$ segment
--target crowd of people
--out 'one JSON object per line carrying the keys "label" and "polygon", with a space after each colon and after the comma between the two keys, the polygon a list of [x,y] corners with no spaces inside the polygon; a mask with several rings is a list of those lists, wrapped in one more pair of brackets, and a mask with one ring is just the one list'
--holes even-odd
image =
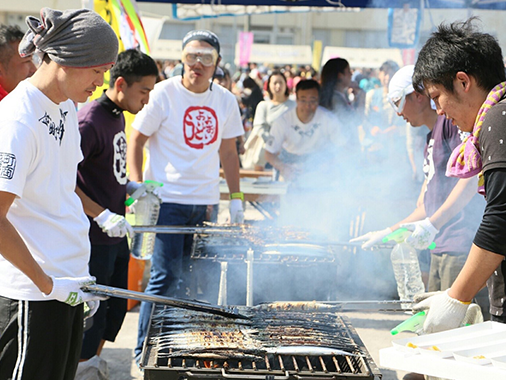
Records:
{"label": "crowd of people", "polygon": [[[208,30],[191,30],[182,41],[182,62],[159,63],[135,49],[118,54],[119,42],[111,27],[96,13],[85,9],[60,11],[43,7],[40,18],[28,17],[26,34],[16,27],[0,25],[0,281],[0,379],[74,379],[79,363],[100,355],[105,341],[114,341],[126,314],[126,301],[89,294],[81,288],[94,283],[127,288],[129,252],[127,237],[134,231],[126,219],[124,201],[148,180],[163,183],[157,194],[161,203],[158,225],[196,226],[203,223],[219,202],[219,172],[222,167],[230,194],[229,223],[244,223],[244,196],[240,188],[240,166],[258,171],[271,170],[290,185],[280,220],[305,227],[321,224],[318,231],[350,239],[349,225],[357,211],[369,207],[389,209],[408,182],[419,185],[412,212],[394,220],[374,220],[389,226],[354,238],[366,250],[401,226],[412,231],[406,242],[420,251],[420,261],[426,261],[427,289],[414,309],[428,309],[424,331],[433,332],[459,327],[473,298],[482,306],[485,316],[497,321],[505,323],[505,246],[501,238],[505,229],[504,130],[506,77],[501,50],[494,36],[478,31],[473,20],[438,27],[421,50],[416,64],[400,68],[394,61],[385,61],[377,71],[354,68],[343,58],[329,59],[319,73],[307,66],[295,72],[291,66],[269,68],[252,64],[232,75],[221,61],[219,36]],[[193,296],[189,291],[191,235],[158,234],[146,294],[185,298]],[[141,304],[135,360],[139,360],[149,325],[150,304]],[[87,101],[110,70],[109,86],[95,101]],[[128,141],[123,110],[136,115]],[[412,130],[422,131],[425,138],[413,138]],[[85,329],[83,322],[91,317],[94,323]],[[418,183],[423,160],[423,183]],[[437,248],[427,252],[433,241]]]}

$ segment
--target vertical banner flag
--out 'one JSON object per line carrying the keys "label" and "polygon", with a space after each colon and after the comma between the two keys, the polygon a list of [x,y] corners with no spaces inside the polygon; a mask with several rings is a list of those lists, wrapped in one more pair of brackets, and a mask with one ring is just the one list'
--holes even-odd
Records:
{"label": "vertical banner flag", "polygon": [[320,71],[322,52],[322,41],[320,40],[315,40],[313,43],[313,55],[312,68],[317,71]]}
{"label": "vertical banner flag", "polygon": [[246,66],[249,62],[250,57],[253,43],[253,32],[239,32],[239,64],[241,67]]}
{"label": "vertical banner flag", "polygon": [[104,18],[111,26],[117,35],[120,42],[120,52],[129,49],[136,48],[148,55],[150,51],[144,28],[141,21],[135,0],[94,0],[94,10]]}
{"label": "vertical banner flag", "polygon": [[[118,37],[119,43],[119,53],[129,49],[138,49],[144,53],[149,55],[150,51],[147,38],[139,14],[135,0],[93,0],[94,6],[94,11],[98,13],[104,20],[108,22]],[[100,97],[105,89],[109,88],[109,71],[104,75],[104,85],[96,90],[90,98],[90,100],[96,99]],[[134,116],[125,111],[126,125],[126,131],[127,137],[129,136],[130,126]]]}
{"label": "vertical banner flag", "polygon": [[388,40],[390,46],[403,49],[415,48],[418,42],[422,12],[421,9],[411,7],[410,4],[404,4],[403,8],[389,8],[388,13]]}

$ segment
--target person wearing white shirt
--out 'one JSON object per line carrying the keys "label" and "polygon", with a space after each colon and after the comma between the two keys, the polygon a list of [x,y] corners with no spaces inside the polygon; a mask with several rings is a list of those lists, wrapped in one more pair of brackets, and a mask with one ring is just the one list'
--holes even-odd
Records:
{"label": "person wearing white shirt", "polygon": [[[231,195],[230,223],[242,223],[244,218],[242,204],[244,198],[239,186],[239,160],[235,144],[236,138],[244,133],[236,99],[232,93],[212,81],[220,60],[220,46],[218,37],[208,30],[193,30],[183,38],[183,75],[173,77],[157,84],[151,94],[149,103],[139,112],[133,124],[127,154],[127,161],[130,171],[130,181],[154,180],[163,183],[159,193],[162,201],[158,225],[184,225],[191,226],[202,224],[205,218],[207,206],[219,203],[219,168],[221,163]],[[152,260],[151,276],[145,292],[149,294],[176,297],[188,297],[188,286],[192,235],[157,234]],[[135,354],[139,360],[149,323],[151,303],[142,303],[140,312],[138,340]],[[148,153],[143,173],[143,149],[146,145]]]}
{"label": "person wearing white shirt", "polygon": [[329,111],[319,105],[319,83],[313,80],[305,80],[299,82],[296,87],[296,107],[287,111],[273,122],[265,148],[265,158],[275,169],[279,170],[286,180],[294,179],[303,168],[304,164],[311,155],[325,151],[330,142],[336,146],[343,146],[346,142],[342,135],[339,119]]}
{"label": "person wearing white shirt", "polygon": [[78,363],[83,331],[84,301],[88,304],[91,316],[97,309],[101,298],[83,291],[81,287],[95,282],[89,273],[90,242],[88,237],[89,223],[84,213],[82,204],[76,192],[77,167],[82,158],[75,102],[85,102],[95,89],[104,83],[104,74],[115,64],[118,48],[118,39],[111,27],[96,13],[86,9],[59,11],[43,7],[40,20],[34,17],[27,17],[28,31],[19,44],[19,55],[26,58],[36,52],[43,56],[41,64],[32,77],[21,82],[0,102],[0,247],[0,379],[26,379],[59,380],[73,379]]}

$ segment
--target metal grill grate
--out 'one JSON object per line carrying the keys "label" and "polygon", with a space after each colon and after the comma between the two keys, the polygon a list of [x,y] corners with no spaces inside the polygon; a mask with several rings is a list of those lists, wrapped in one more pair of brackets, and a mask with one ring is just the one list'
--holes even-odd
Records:
{"label": "metal grill grate", "polygon": [[[332,322],[331,330],[335,332],[324,343],[340,341],[348,342],[347,351],[351,355],[309,355],[279,354],[265,353],[255,354],[251,351],[238,349],[208,350],[191,353],[183,349],[176,349],[159,345],[163,337],[183,327],[162,316],[168,316],[175,310],[167,306],[154,305],[151,323],[141,362],[144,369],[145,379],[201,379],[229,378],[236,379],[298,380],[345,379],[380,379],[381,375],[357,334],[347,319],[335,313],[305,312],[307,321],[312,321],[316,318],[320,319],[323,315]],[[308,328],[302,341],[311,342],[314,331]],[[259,313],[251,308],[239,306],[240,313]],[[202,325],[202,330],[217,328],[216,323],[211,322]],[[196,327],[188,317],[188,331]],[[185,311],[186,315],[197,315],[201,313]],[[273,339],[274,344],[279,344],[282,340]],[[221,317],[210,317],[218,322]],[[287,314],[279,312],[280,317]],[[279,326],[284,325],[280,319]],[[286,329],[292,328],[287,324]]]}

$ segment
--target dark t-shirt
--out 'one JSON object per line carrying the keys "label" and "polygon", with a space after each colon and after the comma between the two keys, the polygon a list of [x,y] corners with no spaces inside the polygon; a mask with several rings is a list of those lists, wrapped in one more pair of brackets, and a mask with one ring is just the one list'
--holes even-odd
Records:
{"label": "dark t-shirt", "polygon": [[[454,148],[460,144],[464,136],[461,131],[443,116],[439,116],[433,130],[428,133],[425,150],[424,171],[427,183],[424,201],[425,210],[428,217],[432,216],[446,200],[458,181],[458,178],[446,177],[445,173],[448,160]],[[444,253],[463,254],[467,255],[471,246],[473,237],[478,227],[486,202],[477,193],[466,206],[453,218],[443,226],[435,238],[436,248],[431,252],[437,254]]]}
{"label": "dark t-shirt", "polygon": [[[78,111],[79,128],[81,135],[81,147],[84,158],[78,167],[78,176],[77,183],[81,190],[95,202],[111,211],[120,215],[125,215],[125,205],[127,176],[126,171],[126,136],[124,130],[125,120],[121,109],[104,94],[100,99],[91,102]],[[112,245],[121,241],[125,238],[109,238],[94,221],[90,218],[91,225],[90,230],[90,240],[92,245]]]}
{"label": "dark t-shirt", "polygon": [[504,99],[491,108],[487,113],[482,126],[479,137],[485,184],[485,188],[487,205],[484,213],[482,222],[475,237],[474,243],[479,247],[495,253],[506,255],[506,243],[504,237],[506,234],[506,185],[504,181],[504,173],[506,170],[506,100]]}
{"label": "dark t-shirt", "polygon": [[[484,184],[487,203],[481,223],[474,239],[474,244],[483,249],[506,256],[506,133],[506,100],[504,99],[488,111],[483,123],[479,138],[482,158],[484,177]],[[487,282],[491,301],[491,315],[502,316],[506,315],[506,289],[504,277],[506,269],[504,260]]]}

